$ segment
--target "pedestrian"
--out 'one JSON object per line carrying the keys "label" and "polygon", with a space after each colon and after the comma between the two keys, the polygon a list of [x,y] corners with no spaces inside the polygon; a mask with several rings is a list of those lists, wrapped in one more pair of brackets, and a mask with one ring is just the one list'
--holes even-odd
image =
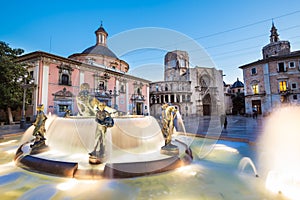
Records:
{"label": "pedestrian", "polygon": [[227,116],[225,116],[224,125],[224,129],[226,130],[228,122],[227,121]]}
{"label": "pedestrian", "polygon": [[257,107],[255,105],[253,108],[253,119],[257,119],[258,111],[257,112]]}

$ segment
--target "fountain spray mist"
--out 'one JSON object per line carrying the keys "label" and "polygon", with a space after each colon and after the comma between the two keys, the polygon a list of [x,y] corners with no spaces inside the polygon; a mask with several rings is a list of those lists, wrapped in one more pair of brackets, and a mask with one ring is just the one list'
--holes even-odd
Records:
{"label": "fountain spray mist", "polygon": [[300,144],[299,146],[300,138],[300,106],[286,106],[275,110],[267,120],[263,134],[259,142],[260,162],[266,176],[266,187],[273,192],[277,192],[292,199],[300,199],[300,159]]}

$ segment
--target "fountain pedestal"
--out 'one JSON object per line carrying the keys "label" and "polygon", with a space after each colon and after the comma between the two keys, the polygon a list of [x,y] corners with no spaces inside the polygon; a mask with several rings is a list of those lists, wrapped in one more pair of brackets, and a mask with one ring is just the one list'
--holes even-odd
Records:
{"label": "fountain pedestal", "polygon": [[160,153],[163,154],[171,156],[175,156],[179,155],[179,148],[177,146],[170,143],[162,147],[161,148]]}
{"label": "fountain pedestal", "polygon": [[49,150],[49,147],[45,144],[45,140],[38,140],[40,141],[35,141],[34,143],[30,145],[31,149],[30,154],[32,155],[41,153]]}
{"label": "fountain pedestal", "polygon": [[107,159],[104,153],[103,152],[99,152],[99,151],[94,154],[96,155],[91,155],[90,153],[89,159],[89,163],[92,164],[100,164],[105,163],[105,162]]}

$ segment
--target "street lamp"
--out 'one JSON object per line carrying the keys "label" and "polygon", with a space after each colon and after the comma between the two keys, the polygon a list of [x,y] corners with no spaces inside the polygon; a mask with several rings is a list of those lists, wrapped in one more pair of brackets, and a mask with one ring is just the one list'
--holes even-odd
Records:
{"label": "street lamp", "polygon": [[28,74],[25,74],[24,77],[20,77],[18,80],[19,83],[21,83],[21,87],[23,88],[23,103],[21,115],[20,125],[20,129],[25,129],[26,127],[25,113],[25,109],[26,93],[27,89],[35,87],[34,86],[34,79],[31,78],[31,76],[28,80]]}
{"label": "street lamp", "polygon": [[119,92],[118,94],[115,86],[112,94],[112,92],[110,89],[110,93],[114,98],[114,109],[118,110],[118,106],[116,101],[116,97],[119,96]]}

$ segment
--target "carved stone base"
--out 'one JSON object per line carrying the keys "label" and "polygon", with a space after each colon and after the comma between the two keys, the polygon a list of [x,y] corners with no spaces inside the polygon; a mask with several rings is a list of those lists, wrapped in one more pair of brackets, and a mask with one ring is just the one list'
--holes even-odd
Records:
{"label": "carved stone base", "polygon": [[104,163],[106,159],[104,158],[106,157],[102,157],[90,156],[89,159],[89,163],[92,164],[100,164]]}
{"label": "carved stone base", "polygon": [[171,156],[175,156],[179,155],[179,148],[177,146],[170,143],[162,147],[161,148],[160,153],[163,154]]}
{"label": "carved stone base", "polygon": [[30,154],[32,155],[44,152],[49,150],[49,147],[45,144],[45,140],[41,140],[39,141],[35,141],[34,144],[30,145],[31,149]]}
{"label": "carved stone base", "polygon": [[89,158],[89,163],[92,164],[101,164],[105,162],[106,158],[105,154],[103,153],[105,152],[99,151],[95,151],[89,154],[90,155]]}

